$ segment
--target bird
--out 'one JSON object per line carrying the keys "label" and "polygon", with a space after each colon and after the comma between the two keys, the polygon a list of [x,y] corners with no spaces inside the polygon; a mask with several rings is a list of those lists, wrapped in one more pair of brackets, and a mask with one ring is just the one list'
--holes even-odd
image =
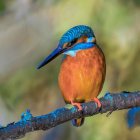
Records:
{"label": "bird", "polygon": [[[102,50],[97,43],[95,35],[91,27],[90,27],[86,25],[78,25],[69,29],[69,30],[64,33],[59,41],[58,45],[51,54],[46,57],[45,58],[37,67],[37,69],[39,69],[47,64],[61,54],[63,54],[63,58],[62,61],[58,78],[58,83],[65,102],[67,104],[72,104],[72,105],[77,107],[79,111],[82,111],[82,107],[81,103],[87,102],[90,101],[95,101],[97,106],[97,107],[101,108],[101,103],[97,97],[101,91],[104,83],[106,72],[106,65],[105,56]],[[73,127],[74,126],[78,127],[81,126],[84,122],[84,118],[76,118],[72,120]]]}
{"label": "bird", "polygon": [[135,126],[139,126],[140,124],[140,118],[139,120],[140,116],[140,107],[133,107],[135,108],[130,108],[132,109],[128,110],[126,117],[127,124],[129,129],[131,129],[135,127]]}

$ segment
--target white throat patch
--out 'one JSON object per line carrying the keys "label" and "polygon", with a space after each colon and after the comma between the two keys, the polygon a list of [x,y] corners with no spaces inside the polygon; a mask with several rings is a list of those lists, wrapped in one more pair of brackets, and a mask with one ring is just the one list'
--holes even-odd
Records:
{"label": "white throat patch", "polygon": [[63,53],[64,54],[69,55],[73,57],[75,57],[77,52],[82,49],[78,49],[80,50],[69,50]]}

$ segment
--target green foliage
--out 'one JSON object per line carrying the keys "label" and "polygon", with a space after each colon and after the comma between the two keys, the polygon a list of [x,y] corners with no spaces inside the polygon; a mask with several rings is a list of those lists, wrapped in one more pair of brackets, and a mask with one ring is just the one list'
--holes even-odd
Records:
{"label": "green foliage", "polygon": [[25,93],[30,90],[30,89],[33,85],[35,83],[30,81],[34,80],[34,74],[32,70],[28,71],[26,70],[22,70],[20,71],[15,73],[8,79],[10,80],[7,80],[0,85],[0,91],[1,95],[7,104],[9,108],[13,107],[18,104],[22,100]]}
{"label": "green foliage", "polygon": [[0,3],[0,13],[4,12],[6,8],[5,0],[1,0]]}
{"label": "green foliage", "polygon": [[[30,96],[34,95],[32,96],[39,96],[41,95],[37,93],[42,91],[39,90],[43,90],[45,87],[49,87],[57,83],[57,79],[56,75],[59,73],[56,70],[56,65],[50,65],[52,66],[48,67],[47,72],[46,71],[42,71],[38,72],[34,67],[34,69],[30,68],[20,70],[15,73],[7,80],[7,79],[3,82],[0,85],[0,95],[3,99],[5,102],[5,103],[9,109],[13,109],[21,103],[26,96],[26,95]],[[51,73],[53,74],[50,74]]]}

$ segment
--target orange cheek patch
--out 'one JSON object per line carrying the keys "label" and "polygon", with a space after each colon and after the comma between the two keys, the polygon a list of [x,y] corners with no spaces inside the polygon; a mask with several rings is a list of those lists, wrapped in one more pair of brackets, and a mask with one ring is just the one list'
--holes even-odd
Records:
{"label": "orange cheek patch", "polygon": [[63,46],[63,48],[66,48],[68,44],[69,43],[65,43]]}
{"label": "orange cheek patch", "polygon": [[[82,36],[82,37],[78,39],[75,43],[75,44],[83,42],[87,42],[87,38],[88,39],[86,36]],[[66,48],[68,45],[68,43],[65,43],[63,46],[63,48]],[[73,46],[72,44],[71,48]]]}
{"label": "orange cheek patch", "polygon": [[86,42],[87,38],[88,37],[84,36],[80,38],[79,38],[77,42],[75,43]]}

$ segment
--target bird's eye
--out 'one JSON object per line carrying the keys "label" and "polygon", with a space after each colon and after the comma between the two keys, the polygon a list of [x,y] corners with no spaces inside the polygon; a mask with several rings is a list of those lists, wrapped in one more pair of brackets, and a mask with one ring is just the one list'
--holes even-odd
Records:
{"label": "bird's eye", "polygon": [[77,38],[75,38],[75,39],[68,43],[68,47],[70,47],[77,42]]}
{"label": "bird's eye", "polygon": [[75,39],[71,41],[71,43],[72,45],[76,43],[77,42],[77,38],[75,38]]}

